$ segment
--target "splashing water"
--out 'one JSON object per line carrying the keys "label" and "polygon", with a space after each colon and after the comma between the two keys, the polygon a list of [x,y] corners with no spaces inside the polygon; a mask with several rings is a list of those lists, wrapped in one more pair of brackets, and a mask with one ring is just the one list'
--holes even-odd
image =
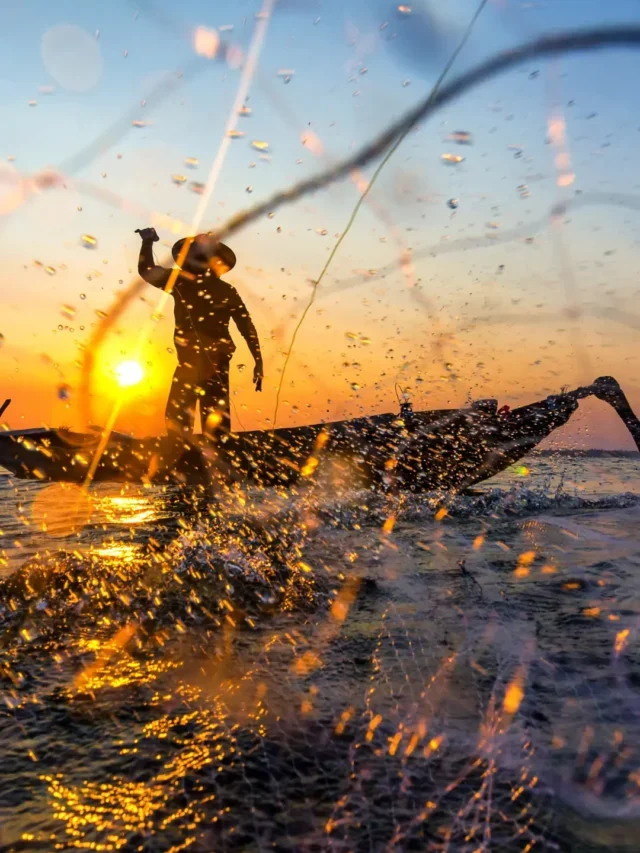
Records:
{"label": "splashing water", "polygon": [[[360,492],[324,498],[320,492],[300,499],[264,492],[204,513],[175,490],[94,489],[92,522],[68,542],[68,550],[46,551],[37,530],[3,518],[17,544],[5,552],[6,568],[23,563],[2,582],[0,615],[3,641],[0,664],[5,710],[0,717],[5,772],[18,784],[0,800],[5,810],[18,801],[30,806],[6,812],[4,842],[121,848],[143,843],[150,849],[261,849],[277,837],[285,849],[364,849],[364,844],[404,851],[428,843],[459,851],[490,836],[495,846],[559,844],[563,849],[631,849],[639,821],[634,780],[640,719],[633,685],[639,669],[634,650],[619,639],[620,656],[612,657],[617,638],[634,627],[640,604],[634,564],[640,557],[637,529],[640,495],[619,493],[635,476],[635,458],[619,459],[615,474],[600,460],[570,460],[563,485],[554,465],[534,457],[526,485],[516,471],[451,504],[447,515],[433,518],[438,496],[403,500],[392,535],[380,535],[389,499]],[[38,486],[18,485],[11,499],[23,508]],[[584,829],[591,818],[607,819],[598,838]]]}

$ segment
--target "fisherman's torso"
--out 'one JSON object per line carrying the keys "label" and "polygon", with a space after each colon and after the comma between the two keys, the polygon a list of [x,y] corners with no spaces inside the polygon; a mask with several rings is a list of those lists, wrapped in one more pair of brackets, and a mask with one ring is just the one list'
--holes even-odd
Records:
{"label": "fisherman's torso", "polygon": [[211,275],[196,279],[190,279],[180,274],[173,289],[175,325],[174,339],[176,344],[178,357],[181,360],[198,351],[230,355],[236,349],[229,332],[229,323],[238,301],[237,291],[231,285]]}

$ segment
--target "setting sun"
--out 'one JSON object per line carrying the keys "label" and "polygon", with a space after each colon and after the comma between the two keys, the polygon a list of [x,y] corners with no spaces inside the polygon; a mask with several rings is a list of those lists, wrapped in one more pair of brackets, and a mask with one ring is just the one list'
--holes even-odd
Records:
{"label": "setting sun", "polygon": [[142,366],[136,361],[129,360],[120,363],[116,368],[116,375],[118,383],[121,387],[130,387],[136,385],[142,380],[144,373]]}

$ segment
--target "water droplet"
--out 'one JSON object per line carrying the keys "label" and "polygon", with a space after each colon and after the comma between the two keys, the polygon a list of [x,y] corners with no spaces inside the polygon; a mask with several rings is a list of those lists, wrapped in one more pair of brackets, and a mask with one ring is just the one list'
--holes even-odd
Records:
{"label": "water droplet", "polygon": [[15,155],[9,155],[8,154],[7,159],[9,162],[14,162],[16,159]]}
{"label": "water droplet", "polygon": [[364,345],[370,345],[372,342],[370,338],[368,337],[361,337],[360,339],[360,343]]}
{"label": "water droplet", "polygon": [[237,368],[239,372],[242,372],[246,369],[246,365],[244,364],[239,364],[238,363]]}
{"label": "water droplet", "polygon": [[228,137],[234,139],[241,138],[245,136],[245,135],[244,131],[241,131],[233,129],[227,132]]}
{"label": "water droplet", "polygon": [[173,355],[174,351],[173,347],[167,347],[167,352]]}
{"label": "water droplet", "polygon": [[252,108],[245,105],[241,107],[240,108],[238,112],[239,115],[244,117],[248,117],[252,115]]}
{"label": "water droplet", "polygon": [[458,199],[456,198],[450,198],[447,203],[448,207],[454,210],[458,208],[459,204]]}
{"label": "water droplet", "polygon": [[470,132],[462,130],[457,130],[448,135],[447,138],[448,141],[452,141],[460,145],[472,145],[472,136]]}
{"label": "water droplet", "polygon": [[265,141],[257,140],[253,140],[250,145],[255,149],[261,151],[269,151],[269,143]]}
{"label": "water droplet", "polygon": [[69,399],[71,395],[71,386],[65,383],[63,383],[58,386],[57,391],[57,395],[59,399],[64,401]]}
{"label": "water droplet", "polygon": [[464,156],[447,153],[442,153],[441,156],[441,160],[445,163],[453,165],[456,165],[460,163],[464,160]]}
{"label": "water droplet", "polygon": [[40,190],[46,190],[52,188],[56,188],[64,186],[64,178],[57,172],[51,169],[46,169],[35,175],[33,179],[36,187]]}
{"label": "water droplet", "polygon": [[350,385],[351,389],[355,391],[359,391],[361,388],[361,386],[356,382],[352,382]]}
{"label": "water droplet", "polygon": [[328,233],[327,229],[316,229],[316,233],[317,233],[321,236],[326,236]]}
{"label": "water droplet", "polygon": [[205,192],[206,184],[200,182],[192,181],[189,185],[189,189],[193,192],[201,195]]}
{"label": "water droplet", "polygon": [[84,293],[80,293],[80,298],[81,300],[85,300],[86,298],[86,294]]}
{"label": "water droplet", "polygon": [[61,313],[65,318],[69,319],[73,319],[77,310],[74,306],[66,304],[61,305]]}
{"label": "water droplet", "polygon": [[345,333],[345,337],[346,337],[351,340],[357,340],[359,336],[357,333],[348,331],[346,332]]}
{"label": "water droplet", "polygon": [[185,165],[189,168],[195,169],[199,166],[199,162],[198,158],[194,157],[186,157],[184,160]]}
{"label": "water droplet", "polygon": [[411,82],[409,79],[405,79],[404,81],[403,79],[402,85],[403,87],[407,87],[409,86]]}
{"label": "water droplet", "polygon": [[45,271],[48,275],[53,276],[57,273],[56,272],[55,268],[51,266],[47,266],[46,268],[45,266]]}
{"label": "water droplet", "polygon": [[86,248],[93,249],[97,249],[97,240],[94,236],[87,234],[83,234],[81,237],[81,241],[82,245]]}
{"label": "water droplet", "polygon": [[77,209],[80,213],[83,209],[81,205],[78,205],[77,208]]}
{"label": "water droplet", "polygon": [[209,29],[199,25],[195,33],[194,40],[194,48],[196,53],[209,59],[213,59],[216,55],[220,42],[219,35],[215,29]]}
{"label": "water droplet", "polygon": [[412,8],[410,5],[402,4],[397,6],[397,12],[403,16],[408,16],[412,14]]}
{"label": "water droplet", "polygon": [[250,194],[253,192],[253,187],[251,186],[247,186],[246,188],[246,192]]}
{"label": "water droplet", "polygon": [[226,56],[225,56],[228,67],[234,70],[240,68],[244,60],[244,55],[241,47],[236,44],[231,44],[226,46]]}
{"label": "water droplet", "polygon": [[126,48],[123,52],[123,57],[126,58],[128,57],[128,51]]}
{"label": "water droplet", "polygon": [[187,180],[186,176],[178,174],[174,174],[171,178],[172,182],[177,185],[180,186],[186,182]]}

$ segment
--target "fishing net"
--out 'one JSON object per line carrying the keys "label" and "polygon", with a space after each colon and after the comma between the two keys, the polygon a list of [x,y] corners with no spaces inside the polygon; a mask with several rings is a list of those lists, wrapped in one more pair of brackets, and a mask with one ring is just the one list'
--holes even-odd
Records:
{"label": "fishing net", "polygon": [[[183,520],[180,532],[150,556],[139,541],[105,543],[87,559],[59,554],[18,571],[3,586],[3,675],[6,686],[2,728],[13,785],[4,787],[6,849],[50,849],[48,845],[127,850],[396,849],[599,849],[591,827],[593,819],[617,822],[620,848],[631,844],[637,801],[634,672],[635,655],[618,623],[624,611],[616,591],[638,556],[638,543],[606,535],[606,522],[592,521],[590,537],[608,556],[606,562],[593,546],[585,559],[580,525],[557,516],[540,521],[542,505],[561,513],[563,503],[535,492],[514,502],[490,491],[482,498],[460,499],[449,520],[434,521],[433,504],[416,500],[406,508],[392,539],[379,533],[389,507],[366,494],[349,501],[308,504],[229,520]],[[20,805],[38,789],[43,797],[42,813],[31,816],[26,834]],[[616,499],[619,511],[635,512],[636,498]],[[607,504],[585,504],[595,517]]]}

